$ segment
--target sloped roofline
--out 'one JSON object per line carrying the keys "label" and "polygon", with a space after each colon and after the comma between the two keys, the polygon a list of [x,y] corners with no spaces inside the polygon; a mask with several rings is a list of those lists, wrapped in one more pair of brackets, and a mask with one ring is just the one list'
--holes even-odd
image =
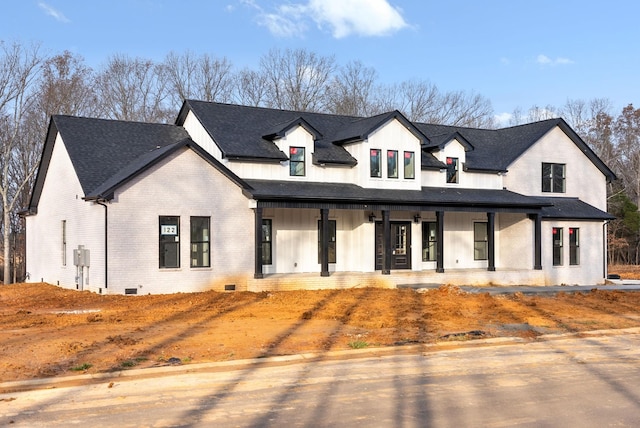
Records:
{"label": "sloped roofline", "polygon": [[[397,120],[415,136],[420,140],[421,145],[425,145],[429,142],[429,138],[424,134],[398,110],[380,114],[376,116],[362,118],[352,123],[352,129],[348,129],[342,135],[338,135],[332,142],[339,145],[360,141],[367,139],[371,133],[377,130],[385,124],[393,119]],[[370,122],[372,123],[361,130],[353,129],[358,123],[367,124]]]}
{"label": "sloped roofline", "polygon": [[25,213],[27,215],[37,214],[37,209],[44,185],[44,183],[50,163],[56,138],[59,133],[52,115],[48,128],[42,155],[40,159],[36,176],[28,207]]}
{"label": "sloped roofline", "polygon": [[611,182],[617,179],[616,174],[609,168],[568,124],[562,118],[558,118],[558,122],[557,126],[563,131],[603,174],[607,178],[607,182]]}
{"label": "sloped roofline", "polygon": [[[452,133],[448,134],[443,134],[442,142],[432,145],[428,145],[423,148],[429,150],[436,149],[441,150],[448,144],[453,140],[457,140],[465,149],[465,151],[470,151],[476,148],[470,143],[468,139],[461,134],[458,130],[457,130]],[[435,139],[435,137],[432,138]]]}
{"label": "sloped roofline", "polygon": [[276,126],[273,130],[262,136],[265,139],[272,141],[275,139],[284,137],[288,131],[298,126],[302,126],[308,133],[312,135],[315,140],[322,138],[322,134],[315,128],[306,120],[302,117],[298,117],[298,118],[283,124]]}
{"label": "sloped roofline", "polygon": [[226,177],[244,190],[250,190],[251,188],[248,184],[217,160],[199,145],[189,138],[188,138],[140,157],[119,171],[102,185],[83,198],[88,201],[105,200],[109,200],[113,199],[115,191],[120,187],[155,166],[161,161],[182,148],[188,148],[192,150]]}

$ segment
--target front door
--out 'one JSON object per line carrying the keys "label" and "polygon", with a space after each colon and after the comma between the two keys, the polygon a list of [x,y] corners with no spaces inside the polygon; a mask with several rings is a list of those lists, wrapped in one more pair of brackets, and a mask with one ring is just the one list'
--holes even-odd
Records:
{"label": "front door", "polygon": [[[411,222],[390,222],[391,229],[390,232],[391,269],[411,269]],[[376,249],[375,270],[382,270],[384,253],[383,251],[384,245],[383,233],[384,229],[382,222],[376,222],[375,229],[376,236],[375,243]]]}

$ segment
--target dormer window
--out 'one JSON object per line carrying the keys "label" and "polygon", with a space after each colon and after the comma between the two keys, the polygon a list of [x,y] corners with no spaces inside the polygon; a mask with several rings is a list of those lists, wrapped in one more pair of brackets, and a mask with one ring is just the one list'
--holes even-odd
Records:
{"label": "dormer window", "polygon": [[415,179],[415,156],[414,152],[404,151],[404,179]]}
{"label": "dormer window", "polygon": [[447,166],[446,173],[447,171],[446,182],[449,183],[458,183],[458,158],[448,157],[446,159],[446,168]]}
{"label": "dormer window", "polygon": [[398,150],[388,150],[387,153],[387,160],[388,164],[387,169],[388,178],[398,178]]}
{"label": "dormer window", "polygon": [[375,178],[381,178],[381,149],[370,149],[370,177]]}
{"label": "dormer window", "polygon": [[290,176],[305,176],[305,147],[290,147],[289,151],[290,165]]}

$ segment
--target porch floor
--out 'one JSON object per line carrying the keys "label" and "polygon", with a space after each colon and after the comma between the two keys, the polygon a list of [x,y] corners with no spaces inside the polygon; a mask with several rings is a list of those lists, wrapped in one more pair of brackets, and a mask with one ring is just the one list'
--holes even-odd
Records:
{"label": "porch floor", "polygon": [[247,290],[257,292],[261,291],[335,289],[359,288],[364,287],[396,288],[400,286],[425,284],[431,286],[438,286],[446,284],[460,286],[466,285],[479,287],[486,286],[507,286],[518,285],[541,286],[545,285],[545,278],[542,270],[504,270],[488,271],[484,269],[451,269],[441,273],[432,270],[422,271],[412,271],[394,270],[388,275],[383,275],[380,271],[372,272],[333,272],[327,277],[322,277],[318,272],[308,273],[266,274],[262,279],[248,279],[247,284]]}

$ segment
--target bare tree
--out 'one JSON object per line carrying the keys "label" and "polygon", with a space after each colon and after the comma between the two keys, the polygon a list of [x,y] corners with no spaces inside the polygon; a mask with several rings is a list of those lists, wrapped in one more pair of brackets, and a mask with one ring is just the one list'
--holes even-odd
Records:
{"label": "bare tree", "polygon": [[97,98],[92,88],[93,71],[84,64],[84,59],[65,50],[63,53],[49,58],[45,63],[38,86],[38,97],[36,101],[36,110],[40,111],[46,120],[52,115],[59,114],[93,116],[97,114]]}
{"label": "bare tree", "polygon": [[447,93],[441,98],[439,113],[431,119],[435,123],[440,123],[458,126],[481,128],[494,128],[496,125],[493,108],[490,101],[485,96],[471,92],[456,91]]}
{"label": "bare tree", "polygon": [[495,126],[493,109],[489,100],[481,95],[460,91],[442,92],[431,82],[417,80],[411,80],[388,86],[383,86],[378,89],[376,100],[376,106],[379,110],[388,111],[394,109],[398,109],[410,120],[418,122],[435,123],[455,126],[474,127],[487,127],[491,128]]}
{"label": "bare tree", "polygon": [[132,59],[122,55],[115,55],[109,59],[104,69],[97,75],[95,87],[97,98],[100,104],[100,115],[106,118],[129,121],[168,122],[174,119],[175,112],[165,106],[165,101],[167,97],[166,88],[166,80],[163,67],[158,65],[151,61],[139,58]]}
{"label": "bare tree", "polygon": [[34,84],[41,70],[43,60],[39,52],[39,46],[35,45],[24,47],[17,43],[8,46],[0,41],[0,196],[2,200],[2,219],[4,267],[4,276],[3,281],[6,285],[11,282],[10,276],[11,266],[11,216],[20,200],[20,196],[27,187],[37,168],[38,163],[24,157],[30,147],[22,147],[28,143],[23,137],[30,124],[24,120],[25,112],[31,108],[35,99]]}
{"label": "bare tree", "polygon": [[327,92],[327,109],[330,113],[344,115],[363,116],[367,116],[372,114],[374,110],[374,103],[373,99],[377,74],[375,69],[365,66],[359,61],[354,61],[339,69],[338,73],[334,76],[328,85]]}
{"label": "bare tree", "polygon": [[265,76],[268,90],[266,95],[266,103],[268,107],[301,111],[323,111],[326,105],[325,91],[335,68],[335,60],[333,56],[323,57],[302,49],[281,51],[274,49],[260,59],[260,72]]}
{"label": "bare tree", "polygon": [[165,70],[169,91],[172,101],[172,105],[178,109],[184,99],[194,98],[205,101],[231,102],[234,85],[231,63],[225,58],[217,59],[205,54],[196,57],[192,52],[188,51],[182,54],[172,52],[167,55],[163,65]]}
{"label": "bare tree", "polygon": [[263,73],[255,71],[245,68],[235,75],[234,82],[234,100],[242,105],[252,106],[256,107],[264,105],[267,97],[267,76]]}
{"label": "bare tree", "polygon": [[619,173],[622,177],[624,182],[627,194],[636,202],[636,206],[640,204],[640,109],[635,109],[631,103],[628,106],[624,107],[622,112],[615,121],[613,125],[613,129],[619,151],[621,166]]}

